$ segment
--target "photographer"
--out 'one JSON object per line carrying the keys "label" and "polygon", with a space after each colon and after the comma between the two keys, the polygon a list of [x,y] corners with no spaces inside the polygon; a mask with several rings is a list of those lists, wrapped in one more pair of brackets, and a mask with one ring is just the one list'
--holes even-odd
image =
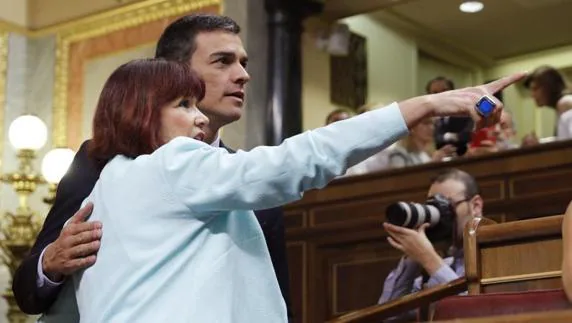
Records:
{"label": "photographer", "polygon": [[[385,281],[382,295],[377,303],[381,304],[421,290],[450,282],[464,275],[463,238],[464,227],[469,221],[482,216],[483,200],[479,194],[479,188],[474,178],[466,172],[456,169],[450,169],[439,174],[432,180],[428,195],[429,199],[440,195],[451,212],[453,220],[449,220],[450,231],[452,236],[450,240],[452,244],[447,258],[442,258],[436,251],[432,243],[427,236],[426,231],[429,226],[427,222],[414,230],[384,222],[384,227],[389,235],[388,240],[391,245],[405,254],[401,259],[398,265],[388,276]],[[389,321],[397,321],[401,322],[415,319],[415,310],[393,318]]]}
{"label": "photographer", "polygon": [[[457,156],[463,156],[466,152],[471,138],[471,134],[474,124],[471,118],[463,117],[441,117],[436,119],[435,123],[434,134],[435,149],[440,151],[443,147],[447,152],[451,147],[455,148],[455,152]],[[442,76],[438,76],[428,82],[425,89],[427,94],[434,94],[454,90],[455,86],[452,80]]]}

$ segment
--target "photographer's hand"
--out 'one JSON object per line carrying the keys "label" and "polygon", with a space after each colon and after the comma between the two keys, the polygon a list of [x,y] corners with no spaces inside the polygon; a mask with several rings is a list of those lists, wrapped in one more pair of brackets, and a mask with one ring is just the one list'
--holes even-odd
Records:
{"label": "photographer's hand", "polygon": [[407,256],[421,265],[429,275],[433,275],[445,264],[442,258],[437,253],[425,233],[425,230],[430,224],[424,224],[417,230],[396,226],[389,223],[383,223],[384,227],[390,236],[388,238],[388,242],[395,248],[405,253]]}

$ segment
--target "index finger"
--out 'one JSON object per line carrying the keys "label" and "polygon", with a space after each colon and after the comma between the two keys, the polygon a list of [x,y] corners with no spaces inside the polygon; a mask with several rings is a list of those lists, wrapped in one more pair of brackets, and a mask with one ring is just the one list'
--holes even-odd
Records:
{"label": "index finger", "polygon": [[85,206],[81,208],[74,214],[70,220],[70,223],[79,223],[84,222],[91,213],[93,210],[93,204],[92,202],[88,202]]}
{"label": "index finger", "polygon": [[520,72],[522,73],[516,73],[512,75],[507,76],[497,80],[484,85],[485,89],[490,93],[496,93],[517,82],[521,80],[529,74],[525,72]]}

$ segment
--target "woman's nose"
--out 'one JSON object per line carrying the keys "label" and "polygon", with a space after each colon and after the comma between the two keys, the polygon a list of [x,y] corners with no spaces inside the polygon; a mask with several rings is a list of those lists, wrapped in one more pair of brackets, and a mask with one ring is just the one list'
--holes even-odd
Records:
{"label": "woman's nose", "polygon": [[209,124],[209,120],[207,116],[206,116],[201,112],[199,110],[199,114],[195,120],[196,127],[197,126],[202,128],[205,127]]}

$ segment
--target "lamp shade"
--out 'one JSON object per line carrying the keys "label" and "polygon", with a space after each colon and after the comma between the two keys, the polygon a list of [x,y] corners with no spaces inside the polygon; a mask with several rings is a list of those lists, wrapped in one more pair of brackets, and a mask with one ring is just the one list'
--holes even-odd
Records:
{"label": "lamp shade", "polygon": [[9,140],[13,147],[18,150],[26,149],[37,150],[41,148],[45,145],[47,138],[47,128],[44,122],[39,117],[32,115],[22,115],[14,120],[10,125],[9,130]]}
{"label": "lamp shade", "polygon": [[43,159],[41,168],[43,177],[45,178],[47,182],[57,184],[65,174],[73,160],[75,153],[71,149],[67,148],[56,148],[51,150],[45,155]]}

